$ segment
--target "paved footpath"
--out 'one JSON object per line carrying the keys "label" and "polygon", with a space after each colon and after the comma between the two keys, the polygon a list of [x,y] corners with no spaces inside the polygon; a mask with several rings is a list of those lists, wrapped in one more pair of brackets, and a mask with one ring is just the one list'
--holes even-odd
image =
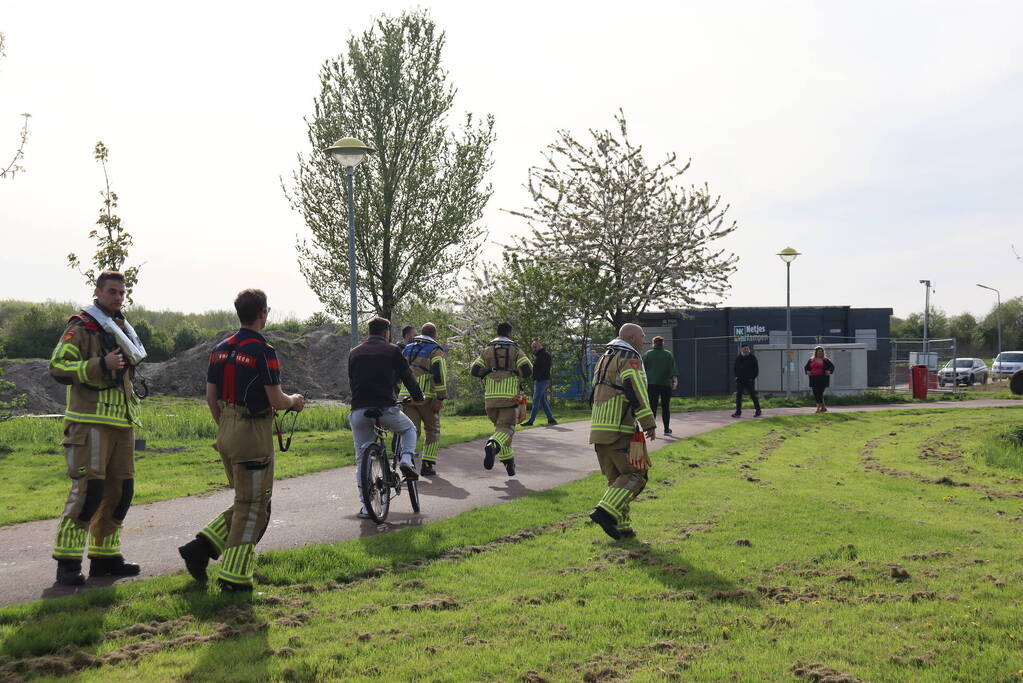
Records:
{"label": "paved footpath", "polygon": [[[393,501],[387,523],[380,525],[355,517],[358,506],[353,465],[275,482],[272,519],[258,550],[293,548],[312,543],[327,543],[385,532],[446,518],[477,507],[500,503],[586,477],[598,469],[592,449],[587,443],[588,421],[579,421],[521,431],[515,435],[517,477],[508,477],[499,463],[489,472],[482,468],[483,440],[454,445],[439,451],[438,476],[421,480],[422,514],[412,514],[406,494]],[[231,504],[234,492],[224,489],[213,494],[186,497],[132,507],[124,525],[123,550],[127,560],[142,564],[142,578],[184,570],[176,548],[190,539],[208,521]],[[45,520],[0,527],[0,605],[66,595],[113,583],[113,579],[89,579],[84,587],[71,588],[54,585],[55,564],[50,555],[56,520]],[[650,443],[652,449],[738,422],[726,411],[675,413],[672,418],[673,434]],[[924,404],[833,407],[830,412],[854,412],[901,409],[942,409],[1023,406],[1023,400],[977,400]],[[765,417],[811,413],[807,407],[766,410]],[[753,411],[747,411],[742,419],[749,419]],[[294,445],[301,449],[300,434]]]}

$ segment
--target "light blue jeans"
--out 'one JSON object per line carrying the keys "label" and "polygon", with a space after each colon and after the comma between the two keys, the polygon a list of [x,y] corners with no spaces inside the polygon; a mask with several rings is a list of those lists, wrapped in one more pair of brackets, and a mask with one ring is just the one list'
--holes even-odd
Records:
{"label": "light blue jeans", "polygon": [[[400,454],[404,460],[406,455],[411,459],[414,454],[418,435],[415,425],[403,412],[399,406],[395,405],[381,409],[382,414],[380,420],[382,426],[398,435],[400,442]],[[359,456],[365,448],[375,440],[374,420],[365,416],[365,412],[371,408],[360,408],[352,411],[349,418],[355,446],[356,458],[356,482],[358,487],[361,477],[361,462]]]}
{"label": "light blue jeans", "polygon": [[548,420],[553,422],[554,418],[547,397],[547,389],[551,380],[534,380],[534,392],[532,400],[533,403],[529,422],[534,422],[541,404]]}

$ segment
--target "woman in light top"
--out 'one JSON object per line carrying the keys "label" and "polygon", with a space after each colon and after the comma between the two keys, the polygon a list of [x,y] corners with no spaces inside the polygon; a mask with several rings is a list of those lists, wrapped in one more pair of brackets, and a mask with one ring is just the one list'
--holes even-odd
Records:
{"label": "woman in light top", "polygon": [[835,368],[831,360],[826,357],[825,351],[822,346],[815,346],[813,357],[805,364],[804,371],[809,377],[809,383],[814,395],[817,406],[816,413],[828,412],[824,402],[824,392],[830,382],[830,375],[834,373]]}

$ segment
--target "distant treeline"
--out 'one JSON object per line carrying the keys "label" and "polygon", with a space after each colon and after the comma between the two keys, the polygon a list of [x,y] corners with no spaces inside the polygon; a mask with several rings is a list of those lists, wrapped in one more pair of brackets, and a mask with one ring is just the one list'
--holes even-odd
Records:
{"label": "distant treeline", "polygon": [[[996,306],[992,305],[988,313],[979,318],[968,312],[952,315],[932,306],[927,336],[932,339],[953,338],[957,340],[957,354],[961,356],[993,357],[997,351],[998,331]],[[1001,302],[1002,350],[1023,350],[1023,297],[1015,297]],[[919,339],[923,338],[923,313],[912,313],[905,318],[891,317],[891,336],[896,338]]]}
{"label": "distant treeline", "polygon": [[[126,309],[126,314],[147,350],[149,361],[156,362],[166,360],[183,350],[190,348],[224,330],[238,328],[236,312],[223,310],[200,313],[184,313],[173,311],[155,311],[137,305]],[[48,301],[41,303],[2,299],[0,303],[0,357],[17,358],[49,358],[70,317],[80,309],[76,303]],[[331,322],[325,315],[317,314],[306,320],[290,319],[271,325],[269,329],[278,329],[295,332]]]}

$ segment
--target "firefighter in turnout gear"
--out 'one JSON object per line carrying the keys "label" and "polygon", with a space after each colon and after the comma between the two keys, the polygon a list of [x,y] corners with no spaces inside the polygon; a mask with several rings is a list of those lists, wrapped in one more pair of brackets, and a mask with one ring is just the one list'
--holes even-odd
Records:
{"label": "firefighter in turnout gear", "polygon": [[495,457],[499,458],[504,465],[509,476],[515,476],[514,454],[511,443],[517,421],[519,386],[521,379],[528,378],[532,372],[532,365],[529,359],[510,338],[513,329],[509,323],[500,323],[497,328],[497,336],[481,352],[471,365],[471,375],[484,379],[485,405],[487,415],[496,429],[485,445],[484,469],[493,469]]}
{"label": "firefighter in turnout gear", "polygon": [[[410,403],[403,406],[404,412],[415,425],[418,433],[424,433],[424,443],[421,455],[421,476],[432,476],[436,474],[436,466],[440,435],[440,412],[447,397],[447,370],[446,353],[436,340],[437,330],[433,323],[427,323],[421,326],[421,333],[404,346],[402,351],[425,397],[425,403],[414,405]],[[410,397],[408,390],[401,386],[400,398]]]}
{"label": "firefighter in turnout gear", "polygon": [[649,440],[655,439],[656,422],[649,403],[645,371],[639,351],[645,343],[645,334],[639,325],[627,324],[620,329],[618,338],[609,343],[604,354],[596,364],[592,384],[592,410],[589,442],[593,444],[601,470],[608,480],[608,489],[589,515],[613,539],[635,536],[629,517],[629,503],[645,488],[650,462],[644,447],[641,454],[634,454],[629,450],[635,434],[642,444],[642,433],[637,433],[636,421]]}
{"label": "firefighter in turnout gear", "polygon": [[233,505],[206,525],[193,540],[178,549],[190,574],[199,582],[206,581],[209,560],[220,558],[217,581],[224,591],[252,591],[255,562],[254,547],[262,537],[269,523],[274,473],[273,425],[275,410],[302,411],[305,399],[299,394],[285,395],[280,387],[280,364],[275,351],[261,334],[269,313],[265,293],[254,288],[240,292],[234,303],[241,325],[240,330],[213,348],[207,373],[206,400],[218,429],[215,447],[221,457],[229,484],[235,492]]}
{"label": "firefighter in turnout gear", "polygon": [[88,540],[89,576],[130,576],[139,574],[140,566],[124,562],[120,546],[121,527],[131,503],[134,489],[134,427],[139,425],[140,406],[133,387],[135,367],[145,356],[144,347],[120,311],[126,294],[124,275],[115,271],[104,271],[97,279],[94,304],[71,318],[51,357],[48,372],[59,382],[68,386],[62,442],[71,489],[58,525],[52,556],[58,563],[56,582],[65,585],[81,585],[86,581],[80,567]]}

